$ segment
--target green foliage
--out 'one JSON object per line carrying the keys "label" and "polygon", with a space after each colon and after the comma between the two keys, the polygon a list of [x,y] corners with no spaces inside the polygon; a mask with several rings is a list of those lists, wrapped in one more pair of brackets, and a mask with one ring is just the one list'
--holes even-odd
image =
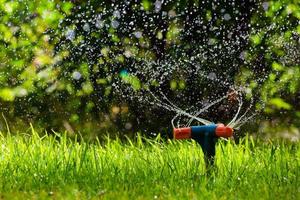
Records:
{"label": "green foliage", "polygon": [[142,0],[142,5],[145,10],[148,11],[151,9],[152,5],[151,1],[146,0]]}
{"label": "green foliage", "polygon": [[269,102],[269,104],[273,105],[280,109],[284,109],[289,110],[293,107],[292,106],[284,101],[280,98],[272,98]]}
{"label": "green foliage", "polygon": [[92,143],[72,141],[65,136],[58,133],[41,137],[33,130],[31,136],[22,135],[12,136],[0,136],[0,144],[1,148],[0,155],[0,192],[3,198],[23,198],[27,196],[40,198],[71,199],[99,198],[110,199],[151,199],[155,198],[162,199],[218,199],[222,198],[229,199],[299,199],[299,174],[300,150],[299,143],[289,144],[282,142],[265,143],[248,138],[241,140],[239,146],[230,141],[222,141],[217,145],[216,166],[206,169],[200,146],[194,142],[162,141],[159,136],[154,140],[149,140],[138,136],[136,140],[128,140],[124,142],[108,139],[101,146],[100,142]]}
{"label": "green foliage", "polygon": [[267,106],[258,106],[260,107],[264,107],[266,112],[275,114],[276,111],[285,110],[290,110],[289,118],[297,117],[296,113],[299,112],[299,101],[294,98],[299,95],[300,87],[300,68],[299,33],[300,5],[299,1],[289,0],[283,1],[273,1],[265,2],[264,9],[266,10],[262,10],[252,17],[252,34],[250,38],[251,46],[248,51],[248,57],[250,73],[242,75],[245,77],[255,77],[254,79],[260,78],[260,84],[250,85],[251,90],[254,92],[258,92],[261,96],[262,104]]}
{"label": "green foliage", "polygon": [[[145,79],[151,79],[151,86],[156,87],[160,84],[165,92],[175,96],[193,91],[201,96],[210,92],[218,94],[226,90],[222,88],[209,88],[202,93],[198,92],[210,85],[209,81],[199,81],[190,74],[185,74],[179,71],[163,83],[147,74],[141,76],[121,73],[125,69],[131,70],[134,63],[143,65],[142,60],[155,61],[164,60],[168,55],[172,61],[185,59],[200,47],[200,54],[213,49],[203,43],[222,48],[211,53],[217,55],[218,60],[213,56],[206,60],[201,58],[193,62],[202,64],[205,71],[207,69],[228,75],[230,84],[243,67],[243,84],[249,84],[250,88],[248,96],[258,90],[269,114],[277,116],[275,111],[282,110],[289,112],[291,117],[299,116],[297,108],[299,104],[295,97],[300,94],[300,74],[299,51],[297,40],[300,34],[299,15],[299,2],[294,0],[274,1],[267,2],[268,8],[263,10],[261,6],[251,8],[256,12],[245,10],[242,3],[235,4],[235,14],[229,3],[223,2],[217,6],[209,1],[183,1],[179,0],[166,2],[158,9],[155,0],[129,1],[121,18],[115,9],[125,5],[123,1],[112,3],[108,1],[66,1],[28,0],[18,1],[0,0],[0,111],[5,113],[10,119],[23,118],[26,123],[34,121],[45,123],[51,128],[64,126],[70,122],[74,127],[77,122],[85,121],[89,124],[96,121],[98,126],[107,119],[123,121],[136,120],[139,115],[144,115],[140,121],[151,121],[152,119],[133,102],[129,110],[116,117],[110,110],[115,104],[127,104],[126,100],[118,95],[113,86],[121,81],[136,91],[146,87],[144,83]],[[251,20],[252,28],[249,40],[237,47],[242,48],[249,42],[251,43],[244,53],[249,66],[238,59],[239,55],[231,54],[222,56],[226,40],[234,37],[226,32],[235,26],[244,27]],[[259,84],[254,81],[249,81],[248,77],[259,74],[267,77],[263,84]],[[224,10],[230,14],[232,20],[224,21]],[[233,20],[236,13],[241,19],[241,25]],[[237,32],[248,32],[248,27]],[[221,62],[216,64],[216,60]]]}
{"label": "green foliage", "polygon": [[[0,81],[0,98],[4,101],[11,101],[18,97],[24,97],[31,93],[37,92],[40,89],[51,91],[62,83],[57,79],[59,75],[60,70],[54,66],[66,56],[62,53],[54,54],[54,45],[59,35],[59,23],[70,10],[73,4],[60,2],[42,0],[36,1],[9,1],[1,0],[0,5],[0,72],[1,76]],[[62,9],[57,8],[62,7]]]}
{"label": "green foliage", "polygon": [[[74,127],[79,122],[85,121],[99,125],[108,118],[112,118],[111,121],[124,117],[121,121],[127,121],[129,114],[135,121],[138,115],[145,115],[133,102],[130,111],[122,112],[122,116],[115,117],[109,110],[116,104],[126,104],[125,99],[120,102],[120,96],[113,90],[113,86],[122,80],[127,86],[137,91],[145,87],[143,79],[152,78],[151,86],[157,86],[160,81],[151,77],[141,77],[134,75],[121,76],[122,69],[131,69],[131,65],[146,60],[152,61],[163,60],[166,55],[171,55],[177,59],[181,52],[193,50],[202,40],[214,37],[211,41],[216,44],[222,36],[216,37],[213,31],[203,35],[196,32],[199,28],[193,25],[189,31],[185,24],[196,23],[195,16],[201,17],[206,25],[219,26],[222,21],[216,20],[210,3],[195,1],[183,1],[179,0],[166,2],[157,10],[157,2],[151,0],[120,2],[102,1],[59,1],[33,0],[16,1],[0,0],[0,111],[13,121],[20,117],[27,123],[34,121],[41,124],[45,123],[49,129],[60,127]],[[179,77],[175,76],[164,82],[165,88],[175,93],[179,91],[183,93],[189,87],[195,87],[185,81],[185,74]],[[126,8],[126,12],[118,13],[121,9]],[[223,3],[217,9],[222,10]],[[190,31],[192,36],[185,34]],[[241,9],[238,4],[237,10]],[[200,8],[204,11],[199,13]],[[209,61],[205,64],[210,65]]]}
{"label": "green foliage", "polygon": [[139,79],[137,79],[139,78],[133,75],[129,75],[128,73],[121,73],[121,75],[120,75],[122,79],[125,83],[130,84],[134,90],[140,90],[141,88],[141,83]]}
{"label": "green foliage", "polygon": [[15,97],[13,92],[12,90],[8,88],[3,88],[5,89],[1,89],[0,92],[0,96],[1,96],[3,100],[8,101],[13,101]]}

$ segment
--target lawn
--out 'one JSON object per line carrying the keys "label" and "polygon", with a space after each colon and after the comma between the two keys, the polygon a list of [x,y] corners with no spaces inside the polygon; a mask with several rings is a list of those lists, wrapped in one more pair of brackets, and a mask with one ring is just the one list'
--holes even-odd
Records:
{"label": "lawn", "polygon": [[175,141],[158,138],[152,140],[139,137],[135,140],[124,141],[107,139],[103,142],[96,141],[90,142],[80,140],[69,139],[63,134],[55,134],[40,136],[33,130],[31,134],[1,134],[0,139],[0,199],[300,199],[300,147],[299,143],[293,143],[274,141],[263,142],[249,137],[244,138],[237,145],[232,141],[220,141],[217,146],[217,153],[214,167],[205,168],[202,150],[198,144],[192,141]]}

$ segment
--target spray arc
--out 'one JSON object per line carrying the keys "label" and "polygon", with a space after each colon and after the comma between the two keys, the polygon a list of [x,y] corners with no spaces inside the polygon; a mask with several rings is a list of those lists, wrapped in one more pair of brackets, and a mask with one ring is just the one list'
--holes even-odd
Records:
{"label": "spray arc", "polygon": [[[177,114],[172,118],[171,122],[173,129],[173,139],[192,139],[198,142],[202,148],[206,160],[208,164],[212,164],[215,156],[215,148],[218,138],[228,138],[233,136],[234,130],[239,130],[240,127],[251,119],[256,116],[257,113],[251,113],[251,109],[253,104],[252,98],[249,106],[242,115],[240,114],[243,104],[241,92],[243,88],[236,90],[233,88],[231,92],[213,101],[207,105],[196,112],[190,113],[186,110],[182,109],[173,103],[162,93],[161,94],[163,101],[159,98],[152,92],[148,90],[152,96],[154,101],[152,103],[167,110],[175,112]],[[221,124],[216,124],[210,121],[203,118],[199,117],[200,114],[207,110],[211,107],[221,102],[227,98],[231,100],[235,98],[238,103],[238,107],[236,112],[231,121],[227,125]],[[185,117],[189,119],[182,128],[182,123],[180,123],[181,116]],[[204,125],[191,126],[193,120]],[[176,125],[175,120],[178,120]],[[246,115],[250,113],[249,117]]]}
{"label": "spray arc", "polygon": [[213,161],[215,154],[215,146],[218,139],[219,138],[228,138],[232,136],[233,134],[233,129],[230,127],[223,124],[210,124],[208,125],[195,126],[180,128],[174,128],[173,131],[173,135],[174,139],[193,139],[198,142],[201,146],[206,159],[209,161]]}

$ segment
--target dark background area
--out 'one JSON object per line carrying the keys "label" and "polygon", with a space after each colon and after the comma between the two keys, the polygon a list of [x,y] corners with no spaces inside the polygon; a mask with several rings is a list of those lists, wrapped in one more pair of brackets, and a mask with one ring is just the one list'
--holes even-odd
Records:
{"label": "dark background area", "polygon": [[[140,131],[149,135],[159,133],[168,134],[171,129],[171,120],[176,114],[151,104],[153,100],[147,89],[163,99],[161,93],[165,95],[178,106],[193,112],[235,89],[243,88],[242,96],[244,103],[242,114],[253,103],[252,111],[259,113],[254,125],[249,132],[255,132],[261,123],[270,122],[268,126],[299,127],[299,70],[299,4],[295,1],[283,1],[265,2],[257,0],[249,1],[185,1],[181,0],[169,1],[55,1],[51,2],[43,1],[32,1],[8,2],[0,10],[1,23],[0,32],[0,110],[14,130],[25,130],[30,123],[42,129],[60,131],[66,130],[71,134],[78,132],[91,137],[109,133],[114,134],[129,135]],[[211,121],[227,123],[233,118],[238,106],[237,98],[227,98],[200,116]],[[4,119],[1,123],[0,130],[5,130]]]}

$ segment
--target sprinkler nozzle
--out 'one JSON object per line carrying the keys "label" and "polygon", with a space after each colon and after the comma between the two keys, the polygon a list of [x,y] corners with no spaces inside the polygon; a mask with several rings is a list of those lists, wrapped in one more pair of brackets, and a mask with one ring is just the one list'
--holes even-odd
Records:
{"label": "sprinkler nozzle", "polygon": [[217,137],[222,137],[227,138],[232,136],[233,134],[233,129],[231,127],[225,126],[223,125],[225,124],[218,124],[216,128],[215,133]]}
{"label": "sprinkler nozzle", "polygon": [[186,127],[184,128],[174,128],[173,131],[173,135],[174,139],[187,139],[191,138],[191,136],[192,130],[191,132],[191,127]]}

